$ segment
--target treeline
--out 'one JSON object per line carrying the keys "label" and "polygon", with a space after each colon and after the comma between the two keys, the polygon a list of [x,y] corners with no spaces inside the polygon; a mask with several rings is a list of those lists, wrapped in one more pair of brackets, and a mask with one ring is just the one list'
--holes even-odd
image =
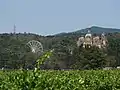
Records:
{"label": "treeline", "polygon": [[30,40],[36,40],[41,42],[43,46],[44,50],[44,52],[54,49],[53,55],[52,55],[50,59],[45,62],[41,67],[41,69],[99,69],[107,66],[111,67],[115,67],[120,65],[120,34],[118,33],[111,33],[107,34],[108,42],[108,47],[107,45],[106,49],[102,49],[102,50],[96,47],[88,48],[77,47],[76,42],[78,38],[81,34],[77,35],[78,34],[74,34],[65,36],[42,36],[34,34],[28,33],[10,34],[4,33],[6,34],[0,34],[0,68],[15,69],[23,68],[28,69],[26,68],[32,69],[34,68],[35,62],[35,61],[40,57],[35,54],[31,52],[30,48],[26,45]]}

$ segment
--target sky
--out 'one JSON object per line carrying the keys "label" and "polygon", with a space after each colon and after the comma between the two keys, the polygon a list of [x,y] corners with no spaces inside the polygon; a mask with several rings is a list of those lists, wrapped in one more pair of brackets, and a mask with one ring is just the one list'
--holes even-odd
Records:
{"label": "sky", "polygon": [[16,32],[28,32],[37,34],[42,35],[50,35],[65,32],[70,32],[85,28],[87,28],[93,26],[98,26],[111,28],[120,28],[120,0],[0,0],[0,33],[4,33],[4,32],[8,33],[13,32],[13,27],[15,23],[16,27]]}

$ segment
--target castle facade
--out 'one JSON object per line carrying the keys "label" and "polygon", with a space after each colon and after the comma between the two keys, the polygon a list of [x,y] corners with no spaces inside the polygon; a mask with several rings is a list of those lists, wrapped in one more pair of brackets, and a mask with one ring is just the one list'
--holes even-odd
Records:
{"label": "castle facade", "polygon": [[77,42],[77,46],[81,46],[81,45],[85,48],[87,46],[92,47],[90,46],[95,46],[99,48],[105,48],[107,44],[107,39],[104,33],[103,33],[99,36],[93,36],[88,29],[88,33],[83,37],[79,37],[78,41]]}

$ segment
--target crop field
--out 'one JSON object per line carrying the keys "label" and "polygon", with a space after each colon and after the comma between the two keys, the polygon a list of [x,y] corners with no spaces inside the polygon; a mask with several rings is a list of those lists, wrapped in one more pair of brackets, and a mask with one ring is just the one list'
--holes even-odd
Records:
{"label": "crop field", "polygon": [[45,70],[35,70],[31,71],[23,70],[16,70],[12,71],[0,71],[0,90],[120,90],[120,71],[118,70],[86,70],[82,71],[76,70],[65,71]]}

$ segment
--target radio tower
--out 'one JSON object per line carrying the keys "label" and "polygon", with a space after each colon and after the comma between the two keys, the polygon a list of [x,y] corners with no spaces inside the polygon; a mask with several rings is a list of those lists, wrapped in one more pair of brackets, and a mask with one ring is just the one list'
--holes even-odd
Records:
{"label": "radio tower", "polygon": [[16,34],[16,28],[15,24],[13,28],[14,34]]}

